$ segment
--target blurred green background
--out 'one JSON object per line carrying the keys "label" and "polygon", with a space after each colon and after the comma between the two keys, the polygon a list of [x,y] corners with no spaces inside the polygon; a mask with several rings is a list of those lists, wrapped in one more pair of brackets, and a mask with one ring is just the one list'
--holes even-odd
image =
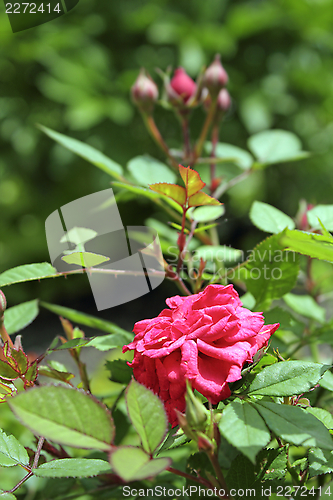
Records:
{"label": "blurred green background", "polygon": [[[330,203],[333,183],[332,137],[333,127],[333,0],[190,0],[123,0],[80,0],[78,6],[68,14],[49,23],[15,34],[11,33],[3,5],[0,23],[0,272],[18,265],[49,260],[44,229],[45,218],[64,203],[110,186],[110,177],[56,144],[38,130],[34,124],[39,123],[91,144],[124,166],[133,156],[145,153],[164,159],[144,128],[139,114],[130,101],[129,92],[141,66],[145,67],[162,87],[154,68],[182,65],[194,79],[202,66],[210,63],[216,53],[220,53],[230,78],[229,90],[233,100],[233,108],[222,128],[221,140],[245,148],[248,135],[269,128],[279,128],[296,132],[306,149],[314,153],[308,160],[271,167],[235,187],[224,198],[227,219],[220,227],[222,243],[247,250],[265,236],[251,226],[247,212],[253,200],[258,199],[276,206],[291,216],[295,216],[301,197],[312,203]],[[82,309],[78,302],[89,296],[87,309],[92,305],[88,283],[81,278],[11,286],[5,290],[10,306],[37,296]],[[145,199],[130,204],[118,203],[124,225],[143,224],[152,208]],[[159,108],[156,113],[156,120],[170,147],[179,147],[180,127],[170,111]],[[195,136],[204,116],[202,109],[193,112],[191,128]],[[137,320],[142,318],[142,310],[133,302],[132,308],[137,309]],[[165,296],[170,295],[170,285],[163,285]]]}

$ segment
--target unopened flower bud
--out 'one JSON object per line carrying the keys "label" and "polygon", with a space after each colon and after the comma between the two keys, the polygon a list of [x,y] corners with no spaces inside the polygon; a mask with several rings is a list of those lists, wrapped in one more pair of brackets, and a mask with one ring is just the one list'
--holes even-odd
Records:
{"label": "unopened flower bud", "polygon": [[131,93],[133,102],[138,106],[141,111],[146,112],[152,112],[155,103],[158,98],[158,90],[157,86],[150,76],[146,74],[144,69],[142,69],[134,84],[131,89]]}
{"label": "unopened flower bud", "polygon": [[217,108],[218,110],[223,112],[224,113],[228,111],[231,105],[231,98],[229,92],[224,88],[219,92],[217,100]]}
{"label": "unopened flower bud", "polygon": [[170,101],[173,102],[178,100],[185,104],[196,94],[197,86],[195,82],[190,77],[182,67],[175,70],[174,75],[170,82],[171,89],[169,89],[168,96]]}
{"label": "unopened flower bud", "polygon": [[228,76],[220,61],[220,55],[216,55],[214,60],[212,64],[208,67],[204,75],[203,83],[208,89],[213,96],[217,96],[218,92],[225,87],[228,81]]}
{"label": "unopened flower bud", "polygon": [[1,290],[0,291],[0,319],[6,309],[7,305],[7,304],[5,296]]}
{"label": "unopened flower bud", "polygon": [[195,396],[190,385],[187,380],[187,391],[185,395],[186,405],[186,412],[185,410],[186,419],[191,429],[198,430],[205,430],[209,412],[205,407]]}
{"label": "unopened flower bud", "polygon": [[214,441],[210,440],[206,435],[201,432],[198,432],[197,441],[199,451],[214,452],[216,448]]}

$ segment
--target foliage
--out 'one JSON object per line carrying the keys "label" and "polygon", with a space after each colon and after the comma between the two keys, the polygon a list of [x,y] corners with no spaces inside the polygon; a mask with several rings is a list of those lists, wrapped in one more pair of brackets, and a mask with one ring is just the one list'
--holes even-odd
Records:
{"label": "foliage", "polygon": [[[6,478],[0,497],[20,500],[28,496],[34,477],[34,499],[121,498],[124,484],[141,491],[162,484],[171,489],[196,486],[212,490],[217,498],[240,498],[245,487],[255,491],[256,498],[274,498],[280,491],[315,497],[318,488],[327,495],[333,470],[332,365],[320,348],[327,343],[332,344],[332,319],[327,320],[332,284],[324,284],[325,273],[332,273],[332,205],[324,204],[329,198],[329,181],[320,186],[323,202],[314,206],[299,200],[301,196],[316,204],[317,157],[303,150],[302,142],[315,153],[322,152],[320,171],[329,177],[329,116],[314,109],[310,98],[331,104],[333,90],[324,84],[328,76],[332,36],[327,25],[331,1],[316,4],[315,15],[307,4],[293,0],[266,2],[193,2],[190,7],[192,22],[188,23],[185,4],[172,2],[110,5],[104,20],[103,9],[95,0],[89,0],[72,12],[78,25],[87,16],[82,31],[67,17],[35,30],[45,43],[37,49],[31,34],[21,34],[27,45],[25,54],[17,51],[18,41],[9,47],[9,35],[3,32],[3,65],[11,81],[17,68],[24,69],[34,60],[40,62],[33,80],[34,103],[27,124],[19,96],[23,82],[18,82],[2,109],[2,139],[6,142],[1,167],[0,203],[10,209],[0,222],[8,240],[0,248],[0,258],[4,256],[0,282],[10,304],[0,295],[0,411],[11,412],[7,427],[0,429],[0,471]],[[62,290],[66,272],[60,272],[44,261],[47,256],[27,245],[22,264],[17,251],[32,234],[39,248],[43,232],[40,221],[67,199],[81,196],[85,186],[98,191],[111,180],[117,202],[141,220],[134,207],[142,203],[147,225],[158,230],[165,274],[183,296],[196,294],[210,284],[235,284],[245,305],[254,311],[264,311],[266,323],[281,323],[271,342],[243,367],[242,378],[230,384],[231,396],[214,406],[187,385],[185,414],[178,413],[179,428],[170,430],[162,401],[152,391],[132,378],[127,357],[115,351],[132,341],[133,335],[113,322],[17,292],[25,300],[12,300],[14,289],[42,280]],[[191,96],[175,95],[170,72],[159,71],[163,85],[160,99],[142,103],[136,94],[135,101],[155,146],[151,144],[126,96],[135,76],[132,68],[141,62],[150,72],[156,63],[164,67],[179,60],[196,80]],[[207,74],[199,68],[217,48],[221,51],[230,75],[232,97],[238,104],[237,119],[232,121],[213,91],[204,100],[201,90]],[[13,341],[10,336],[22,331],[38,317],[41,308],[60,317],[63,333],[57,336],[46,351],[33,357],[23,349],[20,335]],[[86,347],[115,355],[105,363],[110,379],[104,394],[94,394],[94,381],[82,360]],[[227,217],[247,214],[263,240],[258,243],[251,235],[227,247],[222,221],[225,211]],[[102,273],[104,256],[79,249],[62,257],[65,263],[83,265],[77,273]],[[37,187],[51,180],[60,184],[39,216],[23,216],[41,205]],[[68,352],[77,367],[78,378],[68,366],[48,357],[58,351]],[[106,47],[109,37],[115,46],[127,38],[131,39],[110,62]],[[31,169],[25,196],[17,159]],[[290,41],[273,45],[281,27],[287,24]],[[182,144],[170,127],[172,118],[179,121],[183,135]],[[124,26],[124,32],[106,33],[109,19]],[[12,238],[11,222],[19,217],[22,236]],[[51,165],[37,182],[38,168],[46,156]],[[91,338],[75,325],[94,328],[103,334]],[[148,40],[134,50],[135,37]],[[290,189],[288,199],[280,201],[281,191]],[[265,34],[267,53],[258,43]],[[218,141],[221,124],[223,128],[223,142]],[[14,168],[10,173],[7,167],[14,157]],[[240,55],[232,60],[236,46]],[[11,74],[12,60],[17,64]],[[41,123],[37,130],[31,123]]]}

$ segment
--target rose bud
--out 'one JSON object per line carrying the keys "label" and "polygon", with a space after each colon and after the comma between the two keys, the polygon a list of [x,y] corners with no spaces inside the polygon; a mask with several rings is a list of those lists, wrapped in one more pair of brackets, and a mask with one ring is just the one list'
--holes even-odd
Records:
{"label": "rose bud", "polygon": [[142,112],[151,113],[154,107],[154,104],[158,98],[158,90],[157,86],[148,73],[146,76],[145,70],[141,69],[140,73],[131,89],[132,100],[138,107]]}
{"label": "rose bud", "polygon": [[224,88],[222,89],[221,89],[218,95],[217,102],[217,108],[218,110],[223,112],[224,113],[228,111],[231,105],[231,98],[229,92]]}
{"label": "rose bud", "polygon": [[215,97],[221,89],[225,87],[228,82],[228,76],[220,61],[220,55],[217,54],[212,64],[206,69],[203,79],[203,83],[208,89],[210,93]]}
{"label": "rose bud", "polygon": [[0,319],[6,309],[6,307],[7,305],[5,296],[1,290],[0,291]]}
{"label": "rose bud", "polygon": [[170,82],[169,88],[167,89],[168,93],[169,100],[174,104],[180,103],[185,104],[196,94],[197,86],[196,84],[190,77],[182,67],[175,70],[174,75]]}
{"label": "rose bud", "polygon": [[186,381],[187,390],[185,394],[186,408],[185,416],[188,423],[192,429],[197,430],[205,430],[209,412],[203,404],[196,398],[188,381]]}

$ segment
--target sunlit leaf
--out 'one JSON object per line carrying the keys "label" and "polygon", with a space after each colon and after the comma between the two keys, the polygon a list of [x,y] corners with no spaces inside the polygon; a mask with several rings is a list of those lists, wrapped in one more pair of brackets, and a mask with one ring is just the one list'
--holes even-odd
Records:
{"label": "sunlit leaf", "polygon": [[62,478],[63,477],[91,477],[99,474],[111,472],[109,463],[103,460],[98,459],[76,458],[68,458],[64,459],[53,460],[41,465],[37,468],[32,470],[33,474],[38,477]]}
{"label": "sunlit leaf", "polygon": [[149,186],[151,190],[160,194],[164,195],[173,200],[181,206],[185,205],[186,201],[186,192],[184,187],[173,184],[163,183],[156,183],[158,184],[153,184]]}
{"label": "sunlit leaf", "polygon": [[40,386],[21,393],[7,401],[10,407],[18,419],[35,434],[49,439],[59,444],[88,449],[109,450],[114,436],[114,425],[107,408],[85,393],[77,390],[61,386]]}
{"label": "sunlit leaf", "polygon": [[119,476],[126,482],[145,479],[155,476],[167,468],[171,463],[171,458],[163,458],[151,459],[150,456],[141,449],[129,446],[120,446],[113,451],[110,455],[110,461],[113,469],[116,473]]}
{"label": "sunlit leaf", "polygon": [[262,202],[256,201],[252,205],[249,216],[252,222],[255,226],[262,230],[267,232],[276,234],[282,231],[286,228],[293,229],[295,228],[295,223],[290,217],[271,205]]}
{"label": "sunlit leaf", "polygon": [[203,192],[200,192],[193,195],[189,198],[188,205],[190,207],[206,205],[221,205],[221,203],[215,198],[214,198]]}
{"label": "sunlit leaf", "polygon": [[200,176],[197,171],[190,169],[190,167],[185,167],[181,165],[179,165],[179,170],[184,183],[187,190],[187,196],[189,197],[200,191],[205,185],[205,183],[201,180]]}
{"label": "sunlit leaf", "polygon": [[6,329],[9,334],[15,333],[29,325],[37,316],[39,312],[38,301],[39,300],[35,299],[9,308],[5,310],[4,314],[5,324]]}
{"label": "sunlit leaf", "polygon": [[6,271],[0,274],[0,287],[3,287],[7,285],[46,278],[55,277],[57,276],[57,271],[51,264],[47,263],[38,263],[34,264],[29,264],[16,267]]}
{"label": "sunlit leaf", "polygon": [[89,252],[73,252],[60,258],[68,264],[73,264],[77,265],[81,267],[88,268],[99,265],[100,264],[106,262],[110,260],[110,258],[103,255],[98,254]]}

